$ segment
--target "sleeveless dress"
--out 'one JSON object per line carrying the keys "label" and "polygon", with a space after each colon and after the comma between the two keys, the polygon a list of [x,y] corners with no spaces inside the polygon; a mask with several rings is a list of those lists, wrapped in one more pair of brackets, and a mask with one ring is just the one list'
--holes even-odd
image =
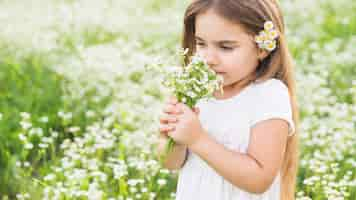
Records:
{"label": "sleeveless dress", "polygon": [[[215,139],[229,149],[237,151],[241,153],[246,153],[248,147],[251,127],[261,121],[273,118],[277,118],[285,120],[289,123],[289,136],[294,134],[295,128],[292,118],[292,108],[287,86],[280,80],[272,78],[262,82],[254,82],[247,86],[238,94],[230,98],[221,100],[213,98],[205,99],[200,100],[197,105],[200,109],[199,119],[204,129]],[[203,160],[199,156],[188,150],[188,157],[184,165],[179,172],[178,182],[176,196],[176,200],[280,200],[280,171],[267,191],[261,194],[250,193],[235,186],[221,176]]]}

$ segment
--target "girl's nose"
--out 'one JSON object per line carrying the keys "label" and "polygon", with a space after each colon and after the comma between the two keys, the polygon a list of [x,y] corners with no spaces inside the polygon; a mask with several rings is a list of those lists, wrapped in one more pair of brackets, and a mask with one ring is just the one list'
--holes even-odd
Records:
{"label": "girl's nose", "polygon": [[209,49],[205,50],[203,53],[203,56],[207,63],[210,67],[215,66],[218,64],[218,61],[216,53],[215,54],[214,50],[207,50]]}

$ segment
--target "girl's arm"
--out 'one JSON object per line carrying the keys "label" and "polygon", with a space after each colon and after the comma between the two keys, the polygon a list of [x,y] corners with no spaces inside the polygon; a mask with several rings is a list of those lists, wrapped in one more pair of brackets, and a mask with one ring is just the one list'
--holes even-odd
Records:
{"label": "girl's arm", "polygon": [[[172,126],[167,126],[171,123],[177,122],[176,121],[176,117],[172,118],[171,114],[176,115],[181,113],[181,111],[176,109],[175,110],[175,106],[178,102],[177,98],[173,96],[172,96],[167,103],[166,107],[163,110],[165,114],[169,114],[170,116],[165,115],[160,118],[160,131],[158,143],[158,158],[159,158],[166,153],[166,147],[169,140],[168,135],[167,137],[168,131],[172,131]],[[188,155],[187,150],[188,150],[186,145],[181,145],[177,143],[175,143],[173,147],[171,152],[169,152],[167,156],[163,162],[163,167],[172,170],[180,169],[184,164],[186,160]]]}
{"label": "girl's arm", "polygon": [[[185,145],[175,144],[171,152],[169,153],[164,161],[163,166],[164,167],[170,170],[176,170],[181,168],[184,164],[186,159],[187,153],[187,148]],[[165,153],[165,148],[168,142],[168,139],[164,136],[160,135],[158,147],[158,155],[159,157]]]}
{"label": "girl's arm", "polygon": [[231,183],[239,188],[252,193],[263,193],[269,188],[281,167],[283,161],[288,132],[288,125],[286,121],[279,119],[270,119],[257,123],[251,130],[250,142],[246,154],[230,150],[221,144],[217,142],[205,132],[202,133],[200,138],[196,142],[189,146],[190,150],[197,154],[211,166],[215,171],[226,179]]}

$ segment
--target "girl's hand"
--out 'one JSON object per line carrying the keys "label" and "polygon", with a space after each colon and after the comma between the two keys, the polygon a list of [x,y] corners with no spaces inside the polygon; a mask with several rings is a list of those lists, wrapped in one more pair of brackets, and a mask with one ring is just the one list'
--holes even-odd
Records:
{"label": "girl's hand", "polygon": [[[179,122],[179,117],[182,113],[183,115],[183,110],[179,105],[178,101],[176,97],[172,96],[166,104],[166,105],[163,110],[164,114],[160,117],[160,136],[165,138],[168,139],[168,134],[169,136],[170,132],[175,131],[176,127]],[[197,114],[199,114],[199,111],[196,107],[192,110]],[[175,142],[179,145],[181,143],[178,141]]]}
{"label": "girl's hand", "polygon": [[172,131],[175,129],[175,125],[174,124],[179,121],[178,120],[177,115],[181,113],[181,110],[177,109],[175,105],[178,103],[177,98],[173,96],[172,95],[166,104],[166,106],[164,107],[162,116],[160,118],[160,127],[159,129],[160,133],[160,137],[166,138],[168,141],[168,132]]}
{"label": "girl's hand", "polygon": [[[176,114],[169,114],[171,122],[172,121],[176,121],[169,124],[171,125],[170,129],[167,133],[176,143],[181,144],[188,146],[189,146],[197,141],[200,137],[203,132],[203,129],[198,118],[199,110],[198,108],[191,109],[186,105],[182,103],[178,103],[173,107],[172,108],[168,110],[173,110],[178,111],[174,113]],[[171,117],[174,116],[175,118]]]}

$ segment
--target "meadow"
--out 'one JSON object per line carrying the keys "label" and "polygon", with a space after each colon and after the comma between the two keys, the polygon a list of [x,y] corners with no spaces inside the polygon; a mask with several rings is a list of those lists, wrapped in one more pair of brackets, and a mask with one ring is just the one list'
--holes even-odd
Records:
{"label": "meadow", "polygon": [[[160,74],[150,73],[144,67],[162,61],[171,64],[170,58],[180,46],[183,12],[190,0],[133,0],[129,1],[41,0],[2,0],[0,6],[0,200],[12,199],[95,200],[123,200],[150,199],[169,200],[174,199],[178,173],[161,167],[154,153],[158,136],[158,118],[169,93],[160,83]],[[356,2],[349,0],[328,0],[302,1],[282,0],[281,6],[285,15],[287,38],[295,61],[298,101],[300,109],[300,158],[296,196],[298,200],[356,200],[356,11]]]}

